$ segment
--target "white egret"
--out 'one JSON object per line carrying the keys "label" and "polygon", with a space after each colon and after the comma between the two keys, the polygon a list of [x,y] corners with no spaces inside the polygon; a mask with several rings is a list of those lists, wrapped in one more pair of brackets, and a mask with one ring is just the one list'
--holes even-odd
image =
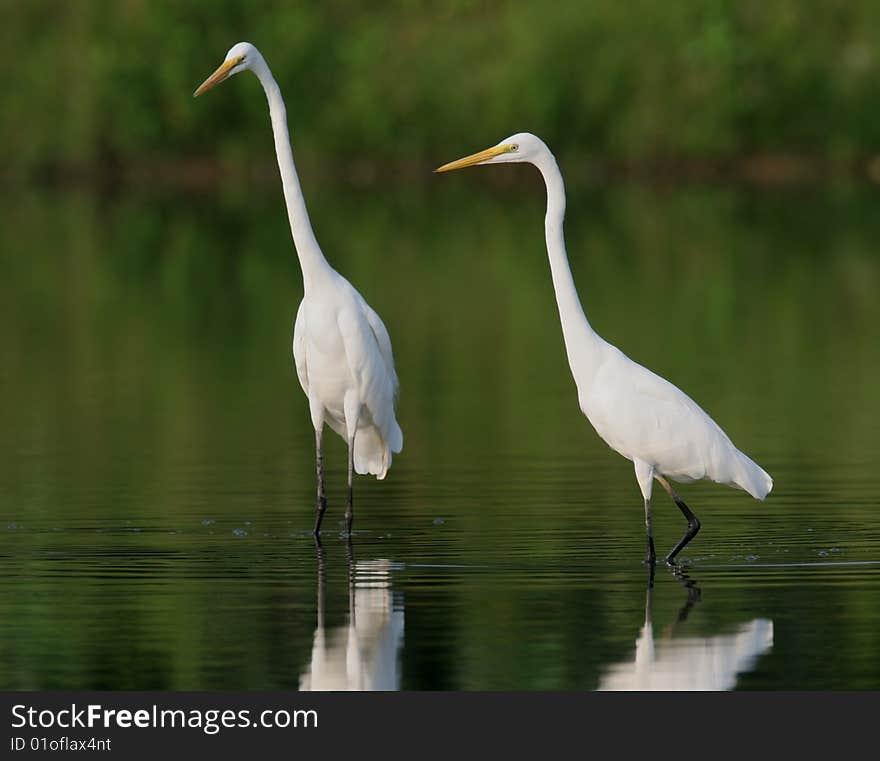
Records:
{"label": "white egret", "polygon": [[248,42],[239,42],[229,50],[221,66],[194,92],[194,98],[243,70],[255,73],[267,96],[277,160],[292,234],[303,277],[304,295],[296,316],[293,339],[293,353],[299,381],[308,398],[311,419],[315,432],[317,471],[317,500],[314,533],[318,535],[326,506],[323,465],[322,435],[325,422],[348,443],[348,496],[346,514],[346,532],[351,533],[353,517],[353,472],[385,478],[395,453],[402,451],[402,432],[394,416],[398,387],[389,334],[378,315],[351,284],[328,264],[313,233],[292,155],[284,103],[280,89],[259,50]]}
{"label": "white egret", "polygon": [[687,532],[665,559],[670,564],[700,529],[699,520],[669,484],[668,479],[686,483],[705,478],[744,490],[761,501],[772,490],[772,477],[738,449],[710,416],[677,387],[633,361],[595,332],[585,316],[568,264],[563,229],[566,200],[562,176],[552,153],[542,140],[530,133],[518,133],[488,149],[441,166],[435,171],[444,172],[475,165],[521,162],[534,164],[543,176],[547,193],[545,239],[568,361],[577,389],[580,408],[601,438],[613,449],[633,462],[644,503],[648,550],[645,562],[653,564],[656,558],[653,538],[651,501],[653,480],[657,480],[669,494],[689,522]]}

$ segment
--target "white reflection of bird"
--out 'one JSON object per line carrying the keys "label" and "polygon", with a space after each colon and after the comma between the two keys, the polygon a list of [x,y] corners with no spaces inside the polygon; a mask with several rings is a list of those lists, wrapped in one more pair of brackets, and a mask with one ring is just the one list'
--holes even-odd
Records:
{"label": "white reflection of bird", "polygon": [[746,673],[753,668],[758,658],[772,648],[774,640],[773,622],[767,619],[756,619],[738,626],[733,633],[706,637],[673,637],[671,634],[656,641],[654,637],[651,610],[651,590],[649,586],[644,625],[637,639],[634,660],[613,665],[606,670],[597,689],[601,691],[718,691],[734,689],[738,674]]}
{"label": "white reflection of bird", "polygon": [[538,136],[520,132],[488,149],[442,166],[434,171],[443,172],[474,165],[519,162],[531,163],[541,171],[547,190],[545,235],[552,276],[569,364],[577,387],[580,407],[602,439],[613,449],[634,463],[636,478],[643,494],[648,547],[646,562],[655,563],[651,510],[652,485],[654,478],[664,487],[689,522],[687,532],[665,559],[669,564],[701,528],[698,519],[672,488],[667,479],[686,483],[705,478],[742,489],[762,501],[772,488],[772,480],[766,472],[736,448],[721,428],[691,399],[672,384],[632,360],[593,331],[583,311],[570,270],[564,242],[563,225],[566,201],[563,179],[554,156]]}
{"label": "white reflection of bird", "polygon": [[288,132],[285,107],[278,85],[260,52],[251,43],[241,42],[231,48],[220,66],[195,92],[196,97],[235,74],[249,70],[257,76],[267,96],[276,152],[291,229],[303,276],[304,296],[296,316],[293,340],[293,352],[299,380],[307,396],[316,439],[317,473],[317,511],[314,533],[318,534],[326,505],[323,468],[322,433],[325,422],[348,442],[348,498],[346,514],[346,530],[350,535],[353,518],[353,472],[384,478],[391,464],[392,454],[402,450],[402,433],[394,415],[398,386],[389,335],[381,319],[351,284],[328,264],[314,236],[294,163]]}
{"label": "white reflection of bird", "polygon": [[323,584],[319,581],[318,623],[314,636],[310,664],[300,679],[299,689],[305,691],[385,691],[398,690],[400,686],[398,655],[403,642],[404,624],[404,612],[401,600],[391,589],[390,573],[396,567],[389,560],[381,560],[355,562],[353,584],[349,599],[349,621],[347,625],[327,630],[324,625],[323,604]]}

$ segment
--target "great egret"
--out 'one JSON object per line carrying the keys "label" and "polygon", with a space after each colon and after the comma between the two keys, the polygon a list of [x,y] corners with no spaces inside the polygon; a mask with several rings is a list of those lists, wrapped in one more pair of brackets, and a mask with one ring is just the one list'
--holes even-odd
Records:
{"label": "great egret", "polygon": [[311,419],[315,432],[317,472],[317,500],[314,533],[318,535],[326,506],[323,465],[322,435],[325,422],[348,443],[348,496],[346,514],[346,533],[351,534],[353,518],[353,472],[384,478],[391,464],[392,454],[402,451],[402,432],[394,416],[398,387],[389,334],[381,319],[352,285],[328,264],[314,236],[294,163],[287,126],[286,111],[280,89],[259,50],[248,42],[239,42],[229,50],[221,66],[194,92],[194,98],[234,75],[249,70],[259,79],[267,97],[277,157],[292,235],[303,275],[304,295],[296,316],[293,339],[293,353],[299,381],[308,398]]}
{"label": "great egret", "polygon": [[547,192],[545,239],[568,360],[577,388],[580,407],[598,434],[610,447],[634,463],[636,478],[643,496],[648,547],[645,562],[652,564],[656,561],[653,537],[651,500],[653,480],[657,480],[669,494],[689,522],[687,532],[665,559],[670,564],[700,529],[699,520],[669,484],[668,479],[686,483],[706,478],[744,490],[761,501],[772,489],[772,479],[763,469],[737,449],[721,428],[696,403],[674,385],[633,361],[598,335],[587,321],[572,278],[565,247],[563,225],[566,200],[562,176],[552,153],[543,141],[531,133],[518,133],[488,149],[441,166],[435,172],[445,172],[475,165],[521,162],[534,164],[543,176]]}

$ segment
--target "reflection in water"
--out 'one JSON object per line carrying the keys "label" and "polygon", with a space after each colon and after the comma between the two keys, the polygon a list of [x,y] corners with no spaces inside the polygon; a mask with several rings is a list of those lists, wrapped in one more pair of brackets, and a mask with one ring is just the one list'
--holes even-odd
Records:
{"label": "reflection in water", "polygon": [[760,656],[768,652],[773,646],[773,621],[766,619],[756,619],[738,626],[733,633],[706,637],[674,637],[676,628],[685,621],[701,595],[695,583],[680,572],[675,571],[689,593],[687,599],[680,611],[677,620],[657,641],[654,637],[652,615],[653,571],[649,579],[646,599],[645,622],[637,639],[634,660],[612,665],[600,679],[599,690],[731,690],[735,685],[738,674],[751,670]]}
{"label": "reflection in water", "polygon": [[[294,690],[309,664],[315,633],[315,557],[313,543],[298,534],[314,522],[314,446],[307,401],[291,389],[290,337],[299,284],[273,182],[212,197],[163,193],[32,192],[7,185],[0,239],[0,685],[7,689]],[[339,269],[366,290],[395,335],[395,363],[406,386],[406,424],[414,432],[394,478],[363,484],[357,559],[408,558],[405,581],[393,570],[392,587],[406,596],[406,639],[399,666],[401,687],[425,690],[574,689],[598,685],[607,664],[633,657],[646,586],[627,560],[644,541],[644,526],[619,507],[631,491],[621,463],[570,413],[573,392],[543,259],[543,201],[526,176],[499,194],[435,182],[317,194],[309,206]],[[698,487],[712,521],[712,542],[700,545],[703,597],[677,635],[733,634],[748,619],[773,618],[773,650],[736,684],[763,689],[876,689],[880,684],[880,513],[876,501],[880,463],[880,320],[877,188],[850,184],[794,194],[696,184],[677,189],[583,183],[571,203],[572,238],[583,242],[572,265],[596,324],[697,398],[713,398],[712,415],[735,425],[734,439],[750,440],[787,484],[759,520],[746,518],[736,493]],[[334,539],[327,551],[326,648],[349,619],[344,543]],[[657,652],[671,645],[660,637],[686,596],[674,578],[655,589]],[[340,487],[346,477],[344,444],[324,464]],[[664,341],[643,326],[662,313]],[[668,309],[670,292],[688,309]],[[522,410],[529,410],[529,435],[523,435]]]}
{"label": "reflection in water", "polygon": [[326,572],[323,550],[316,541],[318,569],[317,627],[314,635],[310,664],[300,678],[300,689],[306,691],[348,691],[398,690],[400,686],[398,657],[403,642],[404,616],[402,595],[391,589],[391,572],[400,566],[385,559],[354,561],[351,544],[348,545],[349,612],[347,625],[327,629],[324,624]]}

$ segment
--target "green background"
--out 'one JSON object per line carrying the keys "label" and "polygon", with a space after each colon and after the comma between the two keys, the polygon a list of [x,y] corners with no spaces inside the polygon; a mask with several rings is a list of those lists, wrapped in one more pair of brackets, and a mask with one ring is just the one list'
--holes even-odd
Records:
{"label": "green background", "polygon": [[[301,151],[366,180],[389,165],[398,173],[437,163],[520,130],[538,133],[561,154],[623,167],[655,168],[687,161],[724,171],[748,157],[822,158],[818,172],[863,166],[880,144],[880,5],[862,0],[683,0],[673,3],[562,0],[554,3],[395,0],[391,2],[249,2],[214,0],[210,2],[3,0],[0,21],[7,85],[0,93],[0,135],[5,152],[4,170],[67,171],[98,173],[200,174],[216,161],[239,173],[272,159],[262,102],[245,86],[230,87],[194,107],[189,96],[235,41],[250,40],[261,49],[281,84]],[[800,174],[794,166],[758,163],[751,172]]]}

